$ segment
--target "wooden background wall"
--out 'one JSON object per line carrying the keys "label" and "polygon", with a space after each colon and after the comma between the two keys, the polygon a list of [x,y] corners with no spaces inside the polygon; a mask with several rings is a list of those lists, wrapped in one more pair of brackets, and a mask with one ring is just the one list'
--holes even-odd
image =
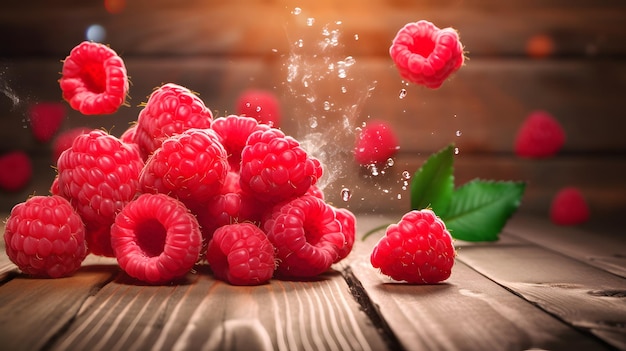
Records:
{"label": "wooden background wall", "polygon": [[[626,92],[626,3],[621,0],[393,0],[291,1],[269,0],[128,0],[120,13],[110,13],[103,4],[125,4],[121,1],[43,0],[1,3],[0,14],[0,152],[23,148],[33,157],[37,177],[19,193],[0,193],[0,212],[5,212],[32,193],[45,194],[54,175],[49,144],[36,143],[26,123],[28,105],[43,101],[62,101],[58,81],[62,59],[84,38],[87,27],[99,23],[107,33],[103,40],[124,58],[132,82],[129,104],[114,115],[85,117],[70,108],[62,129],[81,125],[107,128],[118,136],[136,116],[151,91],[162,83],[175,82],[198,92],[207,105],[221,116],[233,112],[236,98],[246,87],[273,90],[281,101],[284,131],[314,146],[328,169],[326,193],[328,200],[357,212],[403,212],[409,208],[409,193],[403,187],[402,171],[413,173],[430,153],[454,142],[459,149],[455,170],[457,185],[477,177],[529,182],[521,210],[546,216],[552,195],[563,186],[580,186],[591,205],[593,220],[620,219],[626,209],[626,113],[623,105]],[[398,29],[407,22],[428,19],[440,27],[454,27],[459,31],[469,59],[464,67],[437,91],[403,84],[388,55],[388,47]],[[392,122],[402,147],[393,166],[374,178],[350,159],[355,127],[371,119],[382,119]],[[521,160],[512,153],[514,135],[527,114],[536,109],[548,110],[561,122],[568,136],[565,147],[557,157],[545,160]],[[337,66],[351,56],[356,63],[346,67],[346,78],[338,78]],[[343,187],[350,189],[352,198],[343,203],[340,194]],[[547,39],[547,51],[531,44]],[[399,99],[400,89],[407,89],[406,97]],[[344,118],[349,122],[349,128],[342,127]]]}

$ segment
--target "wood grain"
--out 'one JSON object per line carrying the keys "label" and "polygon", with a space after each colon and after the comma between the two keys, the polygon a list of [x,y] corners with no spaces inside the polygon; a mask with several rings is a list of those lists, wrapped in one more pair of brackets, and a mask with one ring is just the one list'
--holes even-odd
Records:
{"label": "wood grain", "polygon": [[[463,248],[459,253],[459,260],[469,265],[477,271],[524,298],[559,319],[581,330],[595,335],[614,347],[621,349],[626,348],[626,305],[623,300],[626,287],[625,279],[551,251],[538,247],[526,246],[493,247],[476,246]],[[543,235],[551,235],[548,231]]]}
{"label": "wood grain", "polygon": [[[68,52],[76,43],[84,39],[86,29],[93,24],[103,25],[107,32],[106,41],[128,55],[156,56],[179,55],[271,55],[272,51],[287,52],[294,41],[322,31],[324,27],[341,21],[342,34],[348,39],[345,45],[353,54],[385,56],[389,45],[396,32],[406,23],[423,19],[432,21],[441,27],[451,26],[460,31],[463,42],[472,56],[527,56],[529,40],[537,35],[546,35],[552,43],[550,53],[555,56],[581,56],[588,57],[622,55],[626,52],[625,40],[626,34],[622,29],[626,14],[624,2],[612,0],[566,2],[561,0],[545,1],[510,1],[505,4],[492,0],[466,2],[454,0],[440,1],[369,0],[365,1],[345,0],[340,2],[327,0],[304,4],[294,0],[212,1],[187,1],[175,4],[168,1],[129,1],[124,11],[117,14],[109,14],[100,2],[83,3],[72,0],[56,1],[52,3],[39,0],[25,4],[3,3],[0,7],[0,30],[13,34],[0,38],[0,55],[56,55]],[[309,17],[316,20],[310,27],[307,23]],[[295,7],[302,9],[299,15],[294,14]]]}
{"label": "wood grain", "polygon": [[[456,261],[451,278],[441,284],[427,285],[411,285],[395,282],[376,271],[369,262],[369,253],[382,232],[363,241],[359,241],[353,259],[347,263],[351,272],[360,283],[372,303],[406,350],[520,350],[533,348],[555,350],[588,349],[608,349],[603,344],[585,336],[581,333],[551,317],[536,307],[478,273],[464,260]],[[512,241],[507,244],[489,244],[476,246],[490,248],[493,252],[520,247],[519,243]],[[363,223],[360,232],[388,221],[388,217]],[[473,245],[466,244],[458,250],[463,258],[465,251],[473,250]],[[505,264],[506,259],[494,260],[494,265]],[[494,256],[488,255],[484,259],[491,260]]]}
{"label": "wood grain", "polygon": [[124,276],[120,276],[101,290],[88,307],[80,314],[62,337],[53,345],[52,349],[133,350],[151,349],[168,350],[220,349],[229,350],[292,350],[296,349],[317,350],[379,350],[385,348],[384,342],[372,325],[367,322],[340,275],[336,272],[323,275],[314,281],[288,281],[274,280],[266,285],[254,287],[238,287],[214,280],[206,269],[201,268],[194,274],[188,275],[187,281],[173,286],[144,286]]}

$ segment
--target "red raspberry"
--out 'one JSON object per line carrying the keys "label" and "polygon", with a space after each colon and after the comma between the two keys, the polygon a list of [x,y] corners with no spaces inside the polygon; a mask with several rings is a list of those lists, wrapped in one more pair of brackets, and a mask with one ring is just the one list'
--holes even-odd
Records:
{"label": "red raspberry", "polygon": [[534,111],[529,115],[520,128],[516,137],[514,148],[517,155],[521,157],[532,158],[543,158],[555,156],[565,143],[565,133],[558,121],[548,113],[544,111]]}
{"label": "red raspberry", "polygon": [[565,187],[557,192],[557,193],[553,199],[550,208],[550,217],[552,222],[558,225],[577,225],[588,221],[590,214],[589,207],[580,189],[573,187]]}
{"label": "red raspberry", "polygon": [[0,156],[0,189],[12,192],[20,191],[31,181],[33,173],[33,167],[29,155],[22,151],[11,151]]}
{"label": "red raspberry", "polygon": [[56,164],[62,152],[70,148],[72,144],[74,139],[79,135],[87,133],[91,131],[92,129],[84,127],[76,127],[63,132],[58,135],[55,139],[52,146],[53,160]]}
{"label": "red raspberry", "polygon": [[117,138],[101,130],[94,130],[76,137],[71,147],[60,155],[57,166],[59,194],[69,200],[82,218],[87,230],[86,237],[90,251],[96,255],[113,256],[109,240],[109,229],[119,211],[130,201],[134,198],[139,188],[139,174],[143,167],[143,162],[137,150],[122,142]]}
{"label": "red raspberry", "polygon": [[120,140],[128,144],[135,144],[136,140],[136,138],[137,124],[133,124],[127,128],[122,134],[120,137]]}
{"label": "red raspberry", "polygon": [[65,118],[66,114],[66,109],[64,105],[60,103],[46,102],[38,103],[31,106],[29,110],[29,122],[32,128],[32,132],[36,140],[40,142],[48,142],[57,131]]}
{"label": "red raspberry", "polygon": [[340,248],[338,256],[334,263],[336,263],[342,260],[347,257],[352,250],[355,241],[356,233],[356,218],[354,214],[347,209],[343,208],[336,208],[335,210],[337,219],[341,222],[342,226],[342,231],[345,239],[343,247]]}
{"label": "red raspberry", "polygon": [[262,214],[265,208],[249,194],[242,191],[239,185],[239,174],[231,171],[227,176],[226,181],[229,185],[224,187],[219,195],[214,196],[205,204],[192,209],[201,225],[201,229],[205,242],[208,242],[212,237],[215,230],[222,226],[235,223],[248,222],[260,222]]}
{"label": "red raspberry", "polygon": [[367,166],[371,164],[383,164],[387,163],[388,159],[393,157],[399,149],[398,141],[393,130],[389,124],[383,121],[371,121],[364,126],[357,137],[354,153],[355,160],[362,166]]}
{"label": "red raspberry", "polygon": [[87,249],[85,241],[85,229],[80,217],[74,210],[67,200],[59,196],[33,196],[26,201],[14,206],[6,223],[4,237],[6,252],[10,259],[14,263],[25,273],[33,276],[55,278],[71,275],[78,270],[87,254]]}
{"label": "red raspberry", "polygon": [[269,239],[276,248],[276,253],[279,263],[276,274],[286,277],[312,277],[327,271],[330,267],[339,257],[339,252],[345,245],[346,240],[342,231],[342,225],[333,208],[322,200],[314,196],[305,195],[282,204],[276,205],[263,222],[263,227]]}
{"label": "red raspberry", "polygon": [[269,125],[277,128],[280,127],[281,114],[280,109],[280,104],[277,98],[272,92],[258,89],[251,89],[243,92],[238,98],[236,104],[236,113],[239,115],[251,117],[255,119],[261,123]]}
{"label": "red raspberry", "polygon": [[143,194],[127,204],[117,216],[111,228],[111,244],[120,267],[129,275],[144,282],[155,284],[166,283],[182,277],[190,271],[198,260],[202,244],[202,239],[198,223],[194,215],[179,201],[164,194]]}
{"label": "red raspberry", "polygon": [[207,260],[213,272],[217,278],[228,282],[234,285],[260,285],[270,280],[276,268],[274,248],[263,231],[251,223],[237,223],[220,227],[215,232],[208,245],[207,254]]}
{"label": "red raspberry", "polygon": [[140,185],[143,192],[162,193],[175,197],[190,207],[206,202],[212,197],[219,193],[224,183],[228,170],[227,154],[217,135],[211,129],[198,129],[192,128],[165,140],[160,147],[152,155],[148,160],[140,176]]}
{"label": "red raspberry", "polygon": [[260,130],[268,130],[270,127],[264,124],[260,124],[255,118],[233,115],[225,117],[221,117],[214,120],[211,127],[220,137],[223,146],[226,149],[231,170],[239,172],[241,164],[241,153],[246,144],[248,137],[254,132]]}
{"label": "red raspberry", "polygon": [[283,134],[280,130],[273,128],[265,131],[259,131],[252,133],[248,139],[248,143],[242,151],[242,162],[240,183],[243,190],[252,193],[258,200],[266,202],[278,202],[294,198],[306,193],[312,185],[316,184],[317,180],[322,176],[322,166],[318,160],[309,156],[296,140]]}
{"label": "red raspberry", "polygon": [[456,31],[452,28],[440,29],[430,22],[424,19],[414,23],[409,23],[399,30],[392,42],[389,52],[398,69],[401,76],[409,81],[434,89],[439,88],[448,77],[462,66],[464,61],[463,48]]}
{"label": "red raspberry", "polygon": [[105,45],[99,43],[84,41],[72,49],[69,56],[64,60],[61,79],[59,81],[63,94],[63,98],[68,101],[71,107],[86,115],[109,114],[116,112],[124,102],[129,89],[129,85],[126,68],[123,61],[114,50]]}
{"label": "red raspberry", "polygon": [[372,266],[380,269],[382,273],[398,281],[405,281],[416,284],[431,284],[443,281],[449,278],[456,254],[452,242],[452,238],[443,221],[437,217],[433,211],[426,209],[420,211],[414,210],[405,214],[397,224],[393,224],[388,227],[385,234],[376,245],[370,257]]}
{"label": "red raspberry", "polygon": [[197,95],[185,87],[172,83],[167,83],[157,89],[150,95],[146,104],[139,114],[137,124],[136,141],[145,159],[160,146],[165,139],[191,128],[210,128],[213,117],[211,112]]}

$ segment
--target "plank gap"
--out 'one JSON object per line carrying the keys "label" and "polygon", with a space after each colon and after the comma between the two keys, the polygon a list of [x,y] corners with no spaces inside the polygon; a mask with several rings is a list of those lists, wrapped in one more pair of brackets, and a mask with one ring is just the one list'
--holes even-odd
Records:
{"label": "plank gap", "polygon": [[380,334],[383,340],[390,350],[406,350],[403,346],[376,306],[369,297],[368,293],[359,280],[354,274],[350,266],[346,266],[341,272],[350,290],[351,294],[360,307],[372,323],[374,327]]}

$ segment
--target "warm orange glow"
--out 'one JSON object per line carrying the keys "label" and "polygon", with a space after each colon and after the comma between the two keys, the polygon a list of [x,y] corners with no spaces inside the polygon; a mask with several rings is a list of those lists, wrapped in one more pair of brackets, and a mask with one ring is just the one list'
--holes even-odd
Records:
{"label": "warm orange glow", "polygon": [[549,36],[544,34],[538,34],[529,38],[526,44],[526,52],[528,56],[535,58],[544,58],[549,56],[554,53],[554,43],[553,39]]}
{"label": "warm orange glow", "polygon": [[108,12],[112,14],[116,14],[120,13],[125,9],[126,5],[126,0],[104,0],[104,4],[105,8]]}

